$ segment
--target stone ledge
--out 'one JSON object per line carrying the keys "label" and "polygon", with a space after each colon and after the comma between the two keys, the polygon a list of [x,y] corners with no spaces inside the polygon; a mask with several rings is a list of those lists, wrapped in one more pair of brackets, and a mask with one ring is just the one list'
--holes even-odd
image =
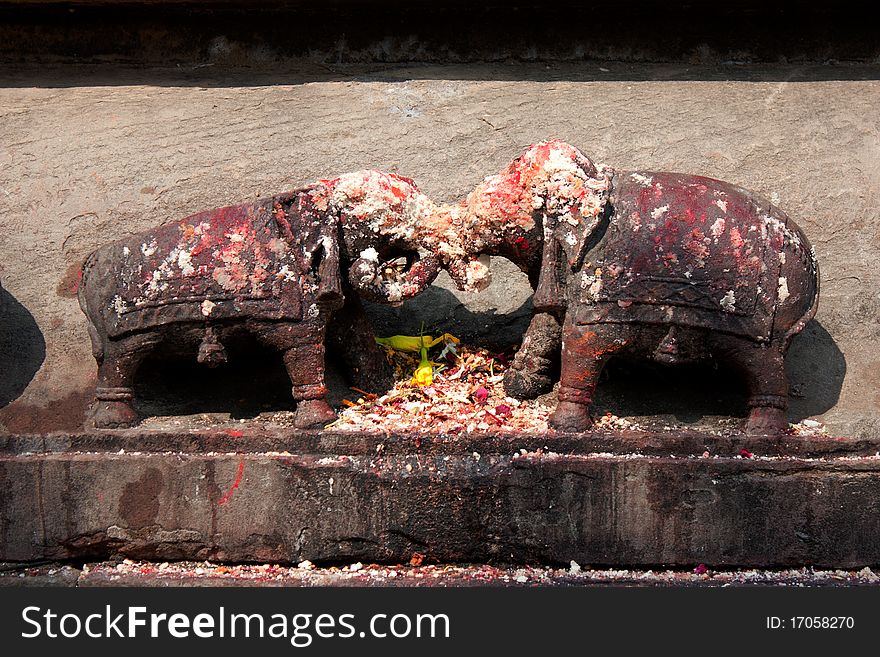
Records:
{"label": "stone ledge", "polygon": [[522,587],[618,586],[639,587],[727,587],[748,586],[821,587],[880,586],[880,577],[869,568],[853,571],[804,568],[780,570],[755,569],[727,571],[714,571],[701,567],[690,570],[666,570],[594,569],[573,564],[562,569],[540,566],[493,566],[477,564],[446,565],[394,566],[356,563],[341,567],[317,568],[305,562],[302,567],[285,567],[271,564],[249,565],[227,565],[205,562],[126,562],[105,562],[84,564],[80,569],[60,564],[26,567],[0,563],[0,587],[38,587],[55,586],[78,587],[282,587],[460,587],[497,586]]}
{"label": "stone ledge", "polygon": [[257,454],[287,451],[300,454],[363,455],[385,454],[460,455],[474,452],[508,454],[522,450],[578,455],[607,454],[683,458],[701,456],[706,452],[715,457],[740,457],[743,449],[757,456],[814,459],[845,457],[870,457],[880,455],[880,438],[855,438],[785,435],[773,438],[749,437],[736,430],[714,433],[699,431],[607,431],[576,434],[532,434],[509,432],[462,433],[404,432],[360,433],[328,430],[306,431],[278,426],[231,423],[227,425],[177,430],[147,430],[140,428],[70,433],[0,434],[0,457],[91,452],[183,453],[194,454],[239,452]]}
{"label": "stone ledge", "polygon": [[[544,436],[375,436],[241,430],[242,436],[208,432],[151,435],[134,431],[72,436],[6,436],[0,458],[1,561],[134,559],[296,563],[307,559],[320,564],[353,562],[407,563],[415,552],[432,562],[523,563],[649,566],[812,566],[850,568],[880,564],[880,442],[790,437],[774,441],[695,434]],[[800,455],[779,456],[794,439],[801,442]]]}

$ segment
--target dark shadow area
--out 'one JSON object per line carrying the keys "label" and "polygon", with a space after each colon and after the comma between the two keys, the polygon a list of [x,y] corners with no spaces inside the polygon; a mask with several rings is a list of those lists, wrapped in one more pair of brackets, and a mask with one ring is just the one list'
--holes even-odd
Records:
{"label": "dark shadow area", "polygon": [[677,421],[687,423],[697,422],[708,416],[746,417],[747,413],[745,385],[736,373],[723,366],[712,363],[688,365],[666,366],[645,360],[639,361],[614,358],[610,361],[603,372],[597,392],[593,412],[596,416],[607,412],[623,417],[673,416]]}
{"label": "dark shadow area", "polygon": [[[229,362],[213,368],[197,363],[195,350],[186,354],[160,347],[141,366],[136,377],[134,405],[141,417],[187,415],[203,413],[229,414],[234,419],[254,418],[261,413],[295,410],[295,403],[291,394],[291,384],[280,353],[265,347],[246,333],[235,339],[223,339]],[[342,366],[332,354],[328,354],[326,366],[326,384],[328,388],[328,402],[339,407],[342,398],[351,398],[352,394],[344,377]]]}
{"label": "dark shadow area", "polygon": [[845,11],[833,5],[811,6],[794,0],[673,3],[645,0],[606,5],[571,0],[467,3],[457,0],[418,3],[389,0],[369,3],[338,0],[334,2],[205,2],[0,4],[0,61],[6,64],[0,85],[17,86],[129,85],[133,84],[221,86],[292,84],[316,80],[417,78],[421,79],[530,80],[760,79],[781,81],[877,78],[880,47],[877,30],[880,7],[867,1],[847,2]]}
{"label": "dark shadow area", "polygon": [[4,407],[21,395],[39,370],[45,358],[46,348],[44,337],[32,314],[6,290],[0,287],[0,408]]}
{"label": "dark shadow area", "polygon": [[373,325],[376,335],[383,337],[394,335],[418,335],[423,325],[425,334],[434,336],[447,332],[469,344],[501,349],[520,343],[531,319],[532,309],[531,297],[515,311],[507,314],[500,314],[494,311],[474,312],[467,307],[448,290],[432,285],[417,297],[396,307],[364,302],[366,313]]}
{"label": "dark shadow area", "polygon": [[813,320],[805,327],[804,331],[794,338],[786,358],[786,371],[790,385],[789,402],[789,416],[792,422],[799,422],[805,418],[827,412],[837,404],[847,369],[845,357],[827,330],[818,321]]}
{"label": "dark shadow area", "polygon": [[184,355],[160,348],[142,363],[136,378],[134,406],[141,416],[187,415],[201,413],[230,413],[235,419],[252,418],[262,412],[294,409],[295,405],[291,396],[291,385],[280,354],[264,347],[249,337],[242,337],[236,340],[224,341],[228,356],[228,363],[214,368],[199,364],[196,360],[196,352]]}

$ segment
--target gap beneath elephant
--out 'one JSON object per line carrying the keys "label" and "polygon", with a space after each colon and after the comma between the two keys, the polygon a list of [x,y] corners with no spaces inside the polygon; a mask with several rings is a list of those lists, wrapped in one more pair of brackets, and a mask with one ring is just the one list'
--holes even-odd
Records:
{"label": "gap beneath elephant", "polygon": [[723,417],[744,418],[747,414],[745,385],[738,375],[725,367],[712,364],[692,364],[669,366],[648,362],[637,362],[614,357],[606,367],[599,385],[594,405],[596,414],[608,412],[621,417],[634,417],[641,421],[674,421],[687,424],[700,423]]}
{"label": "gap beneath elephant", "polygon": [[[293,412],[295,405],[291,395],[291,383],[280,353],[262,345],[248,333],[223,342],[227,355],[227,362],[214,368],[197,363],[195,349],[183,352],[160,348],[141,365],[136,378],[134,407],[148,423],[200,424],[253,419],[262,414]],[[326,365],[326,381],[329,403],[336,408],[342,407],[342,399],[352,395],[339,358],[328,353]]]}
{"label": "gap beneath elephant", "polygon": [[215,414],[220,418],[244,419],[256,417],[260,412],[293,410],[294,404],[290,391],[291,385],[280,354],[258,344],[256,340],[247,335],[224,343],[228,357],[228,363],[215,367],[210,367],[196,363],[196,353],[177,353],[160,349],[149,357],[141,367],[136,380],[134,406],[141,416],[185,416],[197,414]]}

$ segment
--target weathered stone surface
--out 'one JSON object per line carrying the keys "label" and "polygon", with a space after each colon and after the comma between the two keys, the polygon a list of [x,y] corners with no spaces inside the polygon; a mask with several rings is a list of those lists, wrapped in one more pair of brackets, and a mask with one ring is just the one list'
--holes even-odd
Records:
{"label": "weathered stone surface", "polygon": [[[408,562],[416,551],[430,561],[583,564],[754,566],[814,565],[852,568],[880,564],[880,441],[790,437],[774,441],[705,434],[660,435],[500,436],[357,436],[328,433],[228,431],[175,434],[128,433],[6,437],[0,462],[1,560],[78,559],[206,559],[237,562]],[[797,456],[783,456],[794,444],[801,446]]]}
{"label": "weathered stone surface", "polygon": [[19,564],[0,563],[0,587],[70,587],[77,586],[82,573],[80,569],[64,564],[53,564],[37,566],[23,566]]}
{"label": "weathered stone surface", "polygon": [[[745,186],[779,203],[800,224],[815,245],[822,272],[821,302],[816,321],[794,342],[788,361],[792,390],[792,419],[817,416],[839,435],[872,436],[880,424],[877,351],[880,343],[878,200],[880,196],[880,127],[874,107],[879,88],[877,66],[775,66],[714,68],[605,62],[415,67],[330,72],[310,64],[281,75],[276,71],[226,73],[210,67],[184,71],[143,70],[101,77],[79,70],[8,69],[0,80],[3,144],[0,154],[0,270],[7,312],[0,337],[0,366],[4,379],[0,426],[16,432],[71,430],[80,426],[96,380],[84,320],[72,295],[83,257],[98,245],[195,212],[293,188],[320,176],[378,166],[414,177],[425,192],[439,200],[454,200],[535,140],[557,136],[616,166],[706,174]],[[507,266],[483,298],[437,288],[397,313],[374,313],[381,332],[437,327],[484,340],[515,341],[525,326],[530,291],[524,276]],[[660,414],[675,400],[669,395],[651,407],[635,409],[623,394],[608,410]],[[192,387],[209,389],[225,379],[221,370],[196,377]],[[706,386],[704,377],[682,388],[681,396],[702,394]],[[250,381],[263,376],[256,370],[224,375]],[[281,396],[289,385],[279,378]]]}

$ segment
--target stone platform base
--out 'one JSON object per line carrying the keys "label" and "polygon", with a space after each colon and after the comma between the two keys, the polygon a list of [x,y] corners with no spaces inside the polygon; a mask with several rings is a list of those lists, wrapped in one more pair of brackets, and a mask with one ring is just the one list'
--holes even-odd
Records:
{"label": "stone platform base", "polygon": [[774,441],[696,433],[556,436],[478,435],[363,435],[250,428],[206,430],[173,433],[126,431],[72,435],[0,437],[0,561],[140,559],[296,563],[306,560],[325,565],[357,562],[408,563],[414,556],[428,563],[490,563],[622,565],[634,567],[770,567],[803,566],[855,568],[880,564],[880,440],[786,437]]}

